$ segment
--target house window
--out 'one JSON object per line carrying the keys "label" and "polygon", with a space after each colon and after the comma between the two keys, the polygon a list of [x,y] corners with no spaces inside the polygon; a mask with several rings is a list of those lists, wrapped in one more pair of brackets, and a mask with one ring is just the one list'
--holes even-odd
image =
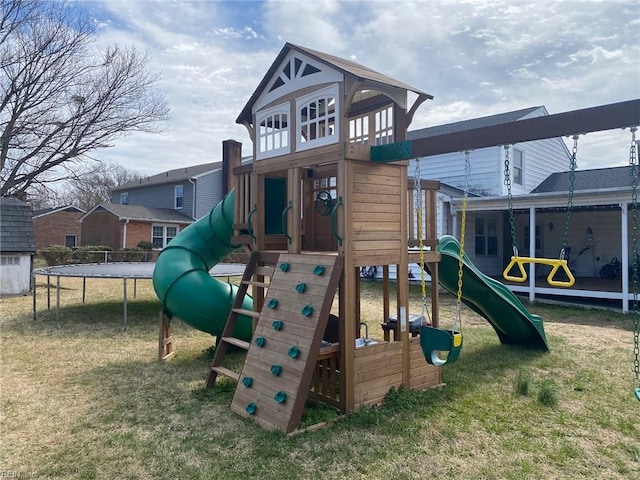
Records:
{"label": "house window", "polygon": [[177,235],[178,230],[178,226],[164,225],[153,225],[152,230],[152,243],[154,249],[161,249],[165,248],[170,241]]}
{"label": "house window", "polygon": [[512,170],[513,172],[513,183],[516,185],[523,185],[523,160],[524,154],[522,150],[514,149],[513,152]]}
{"label": "house window", "polygon": [[123,205],[129,205],[128,192],[123,192],[125,193],[121,193],[120,198],[120,204]]}
{"label": "house window", "polygon": [[475,252],[476,256],[496,256],[498,252],[497,222],[496,218],[482,217],[476,217],[475,222]]}
{"label": "house window", "polygon": [[65,246],[71,248],[75,248],[77,245],[77,239],[76,235],[65,235]]}
{"label": "house window", "polygon": [[297,150],[303,150],[337,142],[339,137],[337,110],[337,85],[296,100],[297,112],[297,133],[298,143]]}
{"label": "house window", "polygon": [[183,207],[183,201],[184,197],[183,196],[184,194],[183,185],[176,185],[174,189],[175,194],[174,197],[175,199],[174,204],[174,208],[177,209],[182,209]]}
{"label": "house window", "polygon": [[258,129],[256,133],[257,139],[257,154],[258,158],[264,158],[289,152],[289,109],[288,104],[284,104],[264,112],[259,116],[257,121]]}
{"label": "house window", "polygon": [[0,265],[5,266],[16,265],[20,265],[20,257],[18,256],[4,256],[0,257]]}

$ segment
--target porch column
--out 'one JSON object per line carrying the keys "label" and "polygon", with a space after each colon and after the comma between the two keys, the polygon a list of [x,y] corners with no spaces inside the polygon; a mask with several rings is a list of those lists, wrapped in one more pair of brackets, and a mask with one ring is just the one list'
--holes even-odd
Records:
{"label": "porch column", "polygon": [[622,274],[622,309],[623,313],[629,313],[629,293],[628,268],[629,264],[628,229],[628,204],[625,202],[620,204],[621,210],[621,252]]}
{"label": "porch column", "polygon": [[[535,252],[536,232],[535,228],[536,214],[535,207],[530,207],[529,226],[529,247],[530,257],[535,258]],[[535,275],[535,263],[533,262],[529,264],[529,301],[534,303],[535,299],[535,284],[536,280]]]}

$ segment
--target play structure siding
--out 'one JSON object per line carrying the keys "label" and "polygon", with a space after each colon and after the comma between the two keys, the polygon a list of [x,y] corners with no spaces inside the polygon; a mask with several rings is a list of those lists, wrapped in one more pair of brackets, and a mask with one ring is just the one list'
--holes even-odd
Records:
{"label": "play structure siding", "polygon": [[402,222],[402,211],[401,206],[406,190],[402,185],[405,181],[402,175],[404,169],[397,165],[377,165],[369,163],[352,162],[348,164],[352,174],[351,217],[351,245],[354,261],[356,266],[399,263],[402,249],[406,239],[402,238],[402,233],[398,227]]}

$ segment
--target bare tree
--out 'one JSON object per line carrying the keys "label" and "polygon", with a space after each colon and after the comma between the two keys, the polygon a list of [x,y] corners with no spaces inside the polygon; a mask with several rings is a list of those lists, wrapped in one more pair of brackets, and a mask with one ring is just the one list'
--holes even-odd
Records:
{"label": "bare tree", "polygon": [[38,0],[1,0],[0,27],[0,195],[22,197],[59,181],[78,177],[77,172],[93,170],[86,164],[99,161],[89,155],[97,150],[112,146],[115,140],[131,132],[159,132],[158,122],[169,118],[169,110],[163,94],[157,90],[158,75],[148,71],[149,54],[141,55],[133,48],[110,47],[101,52],[93,49],[96,36],[93,24],[64,2],[50,2]]}
{"label": "bare tree", "polygon": [[128,169],[118,164],[105,162],[97,165],[97,168],[92,172],[82,175],[75,179],[66,182],[66,190],[61,194],[57,196],[55,203],[58,205],[74,205],[86,211],[101,203],[110,203],[110,191],[119,185],[139,180],[144,176],[139,173]]}

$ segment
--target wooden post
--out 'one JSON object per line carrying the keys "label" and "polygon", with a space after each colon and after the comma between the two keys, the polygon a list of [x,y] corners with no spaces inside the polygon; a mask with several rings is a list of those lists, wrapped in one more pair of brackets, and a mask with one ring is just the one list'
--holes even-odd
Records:
{"label": "wooden post", "polygon": [[158,355],[158,361],[161,362],[170,360],[175,354],[173,339],[170,332],[170,328],[168,324],[165,320],[164,314],[160,310],[159,317],[159,332]]}

